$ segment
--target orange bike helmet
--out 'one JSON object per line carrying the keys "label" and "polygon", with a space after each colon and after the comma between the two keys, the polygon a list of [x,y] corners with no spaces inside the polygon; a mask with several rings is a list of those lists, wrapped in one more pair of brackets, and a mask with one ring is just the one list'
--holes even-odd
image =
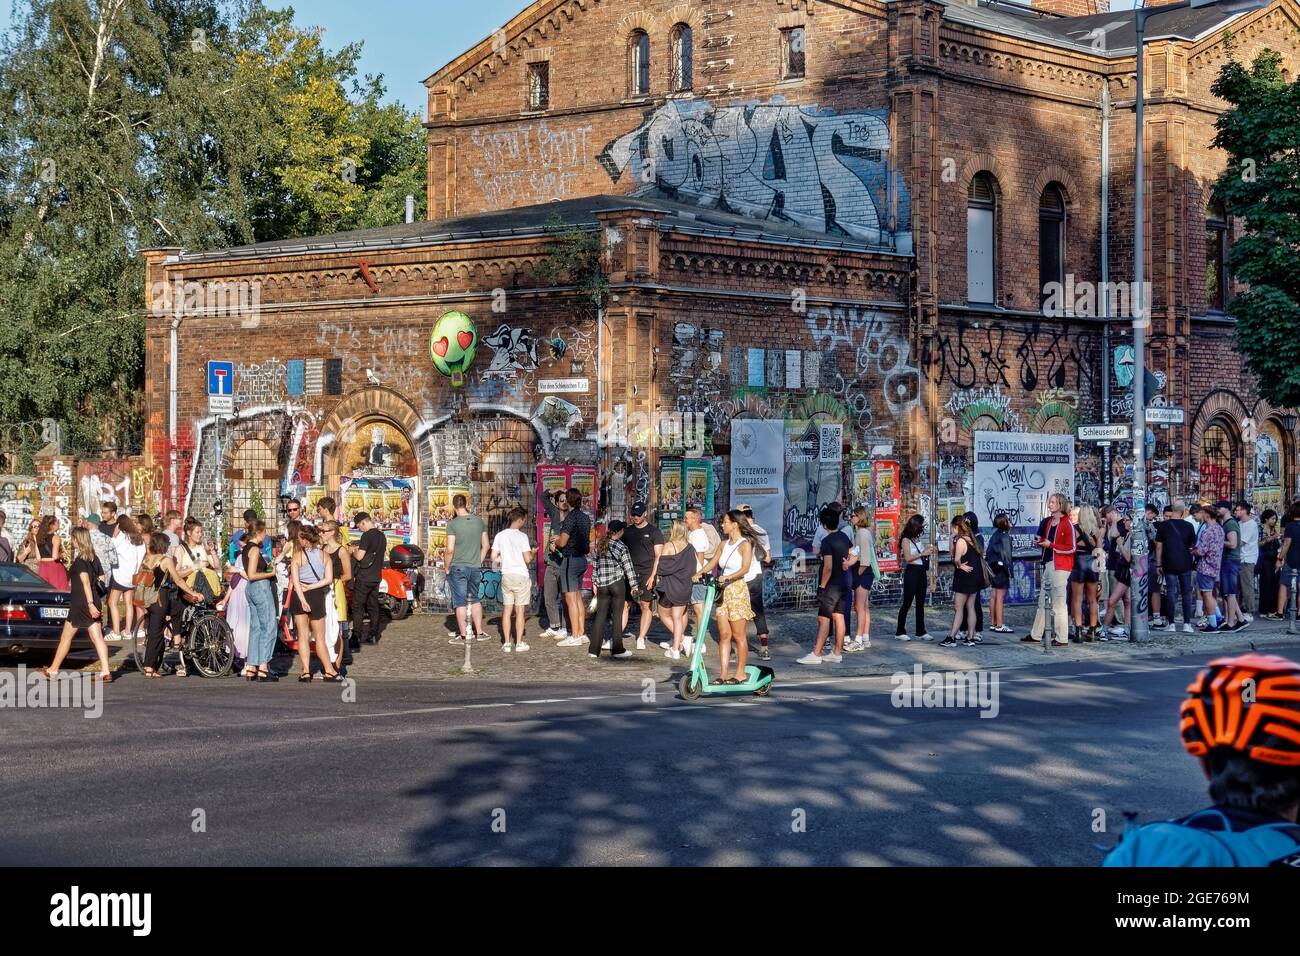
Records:
{"label": "orange bike helmet", "polygon": [[1235,750],[1258,762],[1288,767],[1300,767],[1300,663],[1273,655],[1251,653],[1236,657],[1215,659],[1188,686],[1189,697],[1181,706],[1180,732],[1185,747],[1194,757],[1205,757],[1218,747]]}

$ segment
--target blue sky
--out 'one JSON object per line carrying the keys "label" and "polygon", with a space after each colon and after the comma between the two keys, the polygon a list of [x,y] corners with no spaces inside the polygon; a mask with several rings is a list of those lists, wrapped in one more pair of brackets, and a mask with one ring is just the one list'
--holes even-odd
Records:
{"label": "blue sky", "polygon": [[[335,49],[353,41],[364,41],[360,67],[362,73],[383,73],[391,97],[423,115],[426,101],[422,82],[430,73],[490,34],[527,6],[528,0],[418,0],[300,0],[291,4],[267,0],[267,5],[274,8],[293,7],[299,26],[323,26],[328,46]],[[0,30],[9,28],[13,10],[25,6],[22,0],[0,0]]]}
{"label": "blue sky", "polygon": [[[420,82],[434,70],[489,35],[528,5],[526,0],[376,0],[301,0],[293,5],[299,25],[323,26],[328,45],[333,49],[355,41],[364,41],[360,71],[385,75],[390,97],[423,114],[425,107],[425,91]],[[23,0],[0,0],[0,27],[8,28],[12,11]],[[1111,10],[1131,8],[1133,0],[1112,0]],[[272,8],[284,5],[267,0]]]}

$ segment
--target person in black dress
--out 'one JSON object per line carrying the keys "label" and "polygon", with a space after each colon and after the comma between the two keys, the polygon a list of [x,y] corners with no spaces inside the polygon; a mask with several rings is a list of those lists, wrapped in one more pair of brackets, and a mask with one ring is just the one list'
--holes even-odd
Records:
{"label": "person in black dress", "polygon": [[682,652],[690,649],[685,637],[686,627],[686,610],[690,602],[693,576],[696,572],[695,550],[689,544],[687,528],[682,520],[673,520],[670,534],[661,554],[655,583],[658,596],[658,612],[661,621],[672,635],[672,640],[665,645],[665,656],[674,660],[679,659]]}
{"label": "person in black dress", "polygon": [[954,619],[949,637],[939,645],[952,648],[958,644],[957,636],[965,620],[967,629],[965,643],[969,646],[975,646],[975,604],[981,591],[985,585],[982,567],[982,554],[980,546],[965,515],[954,518],[952,522],[953,540],[952,547]]}
{"label": "person in black dress", "polygon": [[79,630],[87,631],[98,655],[102,669],[99,677],[105,684],[113,681],[107,646],[103,636],[96,578],[96,558],[88,531],[84,528],[75,528],[71,537],[75,557],[71,567],[71,607],[64,625],[57,650],[50,666],[40,668],[39,672],[51,680],[57,678],[60,668],[70,649],[73,638]]}
{"label": "person in black dress", "polygon": [[1277,619],[1278,595],[1280,580],[1276,563],[1280,547],[1280,540],[1277,512],[1272,509],[1266,509],[1260,516],[1260,555],[1257,565],[1258,584],[1257,589],[1257,602],[1261,617]]}

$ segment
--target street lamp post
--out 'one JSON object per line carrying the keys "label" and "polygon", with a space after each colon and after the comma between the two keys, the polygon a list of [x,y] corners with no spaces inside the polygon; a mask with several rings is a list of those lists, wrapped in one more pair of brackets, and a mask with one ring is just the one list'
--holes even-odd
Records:
{"label": "street lamp post", "polygon": [[1144,172],[1144,47],[1146,21],[1150,16],[1187,8],[1214,6],[1226,13],[1241,13],[1267,6],[1270,0],[1186,0],[1153,8],[1135,7],[1135,124],[1134,287],[1130,299],[1133,305],[1134,363],[1133,390],[1134,495],[1131,546],[1133,558],[1132,589],[1134,593],[1130,626],[1130,641],[1149,640],[1147,621],[1148,600],[1146,505],[1145,335],[1150,306],[1145,293],[1144,210],[1145,195]]}

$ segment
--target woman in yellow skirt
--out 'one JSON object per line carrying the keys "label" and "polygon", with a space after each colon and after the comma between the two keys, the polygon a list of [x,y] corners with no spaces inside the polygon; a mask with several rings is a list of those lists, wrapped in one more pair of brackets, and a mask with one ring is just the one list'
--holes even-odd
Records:
{"label": "woman in yellow skirt", "polygon": [[[697,577],[701,579],[717,570],[718,584],[721,590],[717,612],[720,636],[720,673],[716,684],[735,684],[745,682],[748,649],[747,624],[754,616],[745,579],[753,560],[756,536],[740,511],[734,510],[722,515],[721,528],[724,538]],[[730,653],[733,644],[735,649],[735,669],[732,677],[727,676]]]}

